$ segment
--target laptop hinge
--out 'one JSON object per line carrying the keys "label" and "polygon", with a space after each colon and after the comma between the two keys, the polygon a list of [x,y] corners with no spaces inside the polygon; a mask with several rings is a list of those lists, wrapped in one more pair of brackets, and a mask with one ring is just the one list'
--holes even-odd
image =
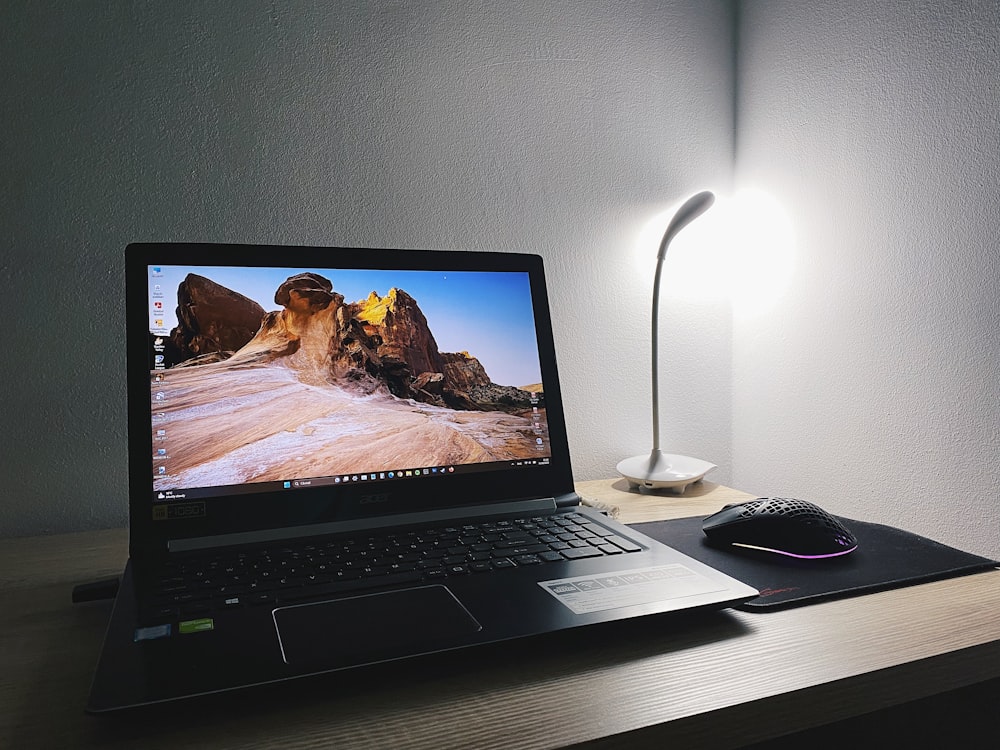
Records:
{"label": "laptop hinge", "polygon": [[581,497],[575,492],[571,492],[565,494],[556,496],[555,498],[556,507],[560,508],[580,506],[582,502]]}
{"label": "laptop hinge", "polygon": [[492,515],[521,514],[541,514],[559,507],[555,498],[536,499],[457,509],[430,511],[338,522],[323,523],[306,526],[280,528],[203,537],[168,540],[168,552],[188,552],[216,547],[257,543],[325,535],[391,528],[397,526],[447,522],[453,519],[484,517]]}

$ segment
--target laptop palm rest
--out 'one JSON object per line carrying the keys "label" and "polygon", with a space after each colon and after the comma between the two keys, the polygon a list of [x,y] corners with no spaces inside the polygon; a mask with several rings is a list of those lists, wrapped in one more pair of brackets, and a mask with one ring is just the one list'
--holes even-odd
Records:
{"label": "laptop palm rest", "polygon": [[481,631],[481,625],[444,585],[433,585],[371,594],[276,609],[273,614],[284,661],[291,666],[305,666],[321,664],[328,666],[346,666],[395,658],[460,645],[462,636]]}

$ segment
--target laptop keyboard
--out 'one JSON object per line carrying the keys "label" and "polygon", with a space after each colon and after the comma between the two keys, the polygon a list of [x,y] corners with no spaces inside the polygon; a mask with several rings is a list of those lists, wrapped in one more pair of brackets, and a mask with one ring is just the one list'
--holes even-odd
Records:
{"label": "laptop keyboard", "polygon": [[373,534],[357,537],[336,537],[277,543],[263,547],[187,555],[169,561],[151,596],[141,604],[141,618],[147,625],[246,607],[286,604],[371,588],[410,583],[440,581],[450,577],[482,574],[497,570],[640,551],[640,546],[576,512],[551,516],[489,521],[475,524]]}

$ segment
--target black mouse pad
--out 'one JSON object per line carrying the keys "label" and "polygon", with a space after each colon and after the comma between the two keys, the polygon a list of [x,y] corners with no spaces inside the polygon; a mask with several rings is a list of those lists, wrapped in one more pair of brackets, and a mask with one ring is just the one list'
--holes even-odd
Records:
{"label": "black mouse pad", "polygon": [[856,551],[844,556],[819,560],[805,560],[732,547],[719,548],[710,544],[702,530],[702,516],[674,520],[634,524],[635,529],[758,589],[762,595],[739,607],[755,611],[808,604],[825,599],[849,596],[966,574],[999,566],[998,562],[962,551],[893,527],[843,518],[838,518],[856,537],[859,545]]}

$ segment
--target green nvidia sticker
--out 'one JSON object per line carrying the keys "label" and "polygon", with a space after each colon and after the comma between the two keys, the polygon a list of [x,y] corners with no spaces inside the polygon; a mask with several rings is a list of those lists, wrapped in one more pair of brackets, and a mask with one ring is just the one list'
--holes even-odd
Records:
{"label": "green nvidia sticker", "polygon": [[214,629],[214,620],[210,618],[203,618],[192,620],[179,622],[179,634],[186,634],[205,631],[209,631]]}

